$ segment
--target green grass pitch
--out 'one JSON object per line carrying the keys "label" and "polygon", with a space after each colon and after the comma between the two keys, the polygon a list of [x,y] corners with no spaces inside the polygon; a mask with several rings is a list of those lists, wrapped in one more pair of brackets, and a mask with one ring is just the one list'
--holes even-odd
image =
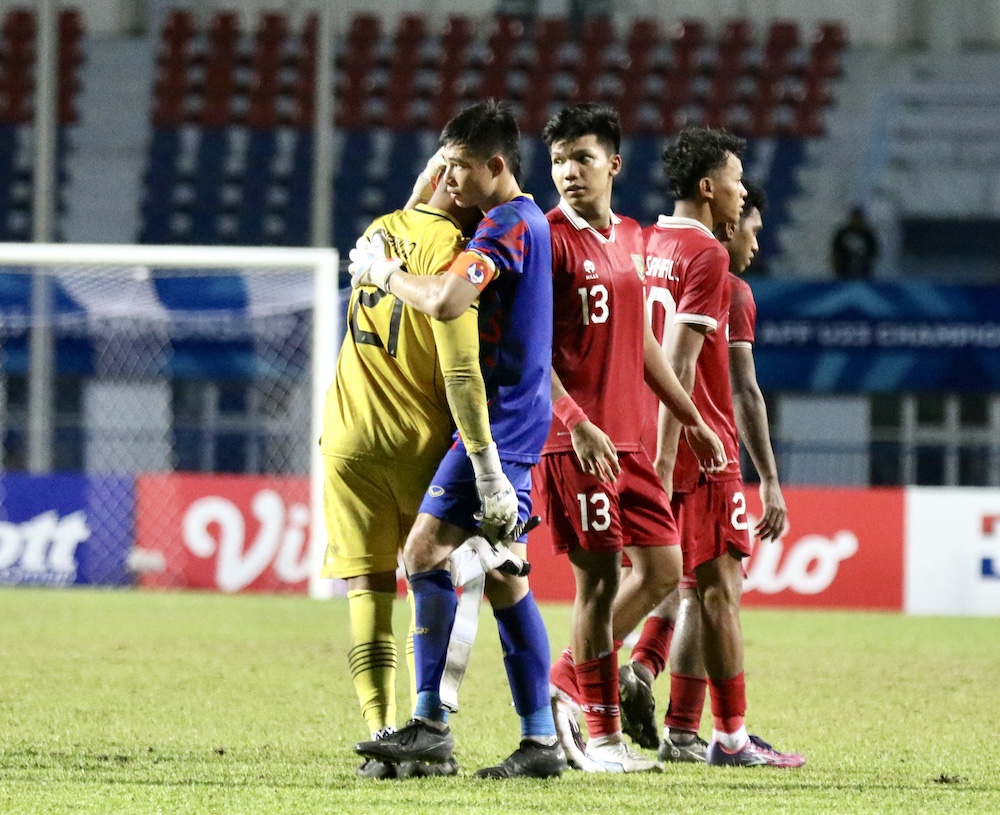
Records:
{"label": "green grass pitch", "polygon": [[[4,589],[0,591],[0,813],[198,813],[487,813],[1000,813],[1000,619],[911,618],[884,614],[744,611],[750,728],[779,747],[803,752],[809,763],[799,771],[668,766],[666,774],[625,777],[568,772],[559,780],[494,782],[473,779],[472,770],[506,756],[517,744],[519,730],[508,692],[494,623],[487,607],[461,697],[463,708],[452,720],[463,774],[457,778],[379,782],[357,779],[353,742],[366,736],[347,669],[348,627],[346,600],[322,602],[296,597],[55,590]],[[555,652],[567,642],[569,608],[543,607]],[[406,671],[401,669],[398,682],[405,721],[408,702]],[[669,682],[662,676],[657,685],[658,710],[665,705]],[[398,631],[405,631],[407,606],[397,603]]]}

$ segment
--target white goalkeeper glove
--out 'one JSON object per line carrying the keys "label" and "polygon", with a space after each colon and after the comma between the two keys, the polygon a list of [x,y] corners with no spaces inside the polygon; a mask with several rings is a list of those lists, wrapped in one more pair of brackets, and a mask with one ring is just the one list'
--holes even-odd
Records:
{"label": "white goalkeeper glove", "polygon": [[488,447],[476,453],[468,453],[476,475],[476,486],[481,506],[480,512],[475,515],[484,536],[493,541],[509,539],[514,530],[517,520],[519,506],[516,491],[503,471],[495,443],[491,443]]}
{"label": "white goalkeeper glove", "polygon": [[[509,538],[494,543],[481,536],[475,536],[466,541],[453,553],[451,561],[455,585],[464,585],[480,572],[475,568],[476,563],[484,573],[495,569],[503,573],[525,578],[530,572],[531,564],[511,551],[510,544],[515,542],[522,536],[541,524],[541,518],[535,514],[522,523],[516,525]],[[476,559],[471,561],[465,553],[473,553]]]}
{"label": "white goalkeeper glove", "polygon": [[423,203],[429,201],[435,190],[446,167],[447,163],[443,156],[443,148],[439,148],[437,152],[429,159],[425,167],[418,176],[413,187],[410,200],[414,202]]}
{"label": "white goalkeeper glove", "polygon": [[527,576],[530,571],[530,564],[512,552],[504,542],[492,543],[483,536],[478,535],[469,539],[463,544],[476,554],[485,573],[495,570],[511,575],[521,577]]}
{"label": "white goalkeeper glove", "polygon": [[372,285],[389,294],[389,281],[393,274],[401,269],[402,261],[397,258],[389,257],[383,234],[377,231],[369,237],[362,236],[357,242],[355,248],[350,251],[349,256],[351,260],[348,270],[351,275],[351,284],[353,288],[365,285]]}

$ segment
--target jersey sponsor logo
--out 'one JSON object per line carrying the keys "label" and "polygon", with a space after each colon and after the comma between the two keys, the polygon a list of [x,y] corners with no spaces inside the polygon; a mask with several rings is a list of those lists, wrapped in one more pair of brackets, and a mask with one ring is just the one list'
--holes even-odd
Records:
{"label": "jersey sponsor logo", "polygon": [[646,257],[645,272],[646,277],[676,281],[680,279],[673,274],[674,265],[674,260],[671,258],[664,258],[651,255]]}
{"label": "jersey sponsor logo", "polygon": [[583,264],[583,268],[585,273],[586,279],[597,279],[599,276],[596,270],[596,266],[592,260],[586,259]]}
{"label": "jersey sponsor logo", "polygon": [[436,485],[431,485],[428,489],[428,495],[435,498],[443,496],[445,492],[444,488]]}
{"label": "jersey sponsor logo", "polygon": [[0,522],[0,584],[16,583],[44,585],[67,585],[75,582],[77,573],[76,552],[79,545],[92,536],[84,510],[76,511],[62,517],[54,509],[20,523]]}
{"label": "jersey sponsor logo", "polygon": [[859,543],[856,534],[843,529],[830,537],[818,534],[807,535],[797,540],[791,546],[787,556],[782,563],[785,546],[784,540],[756,544],[750,563],[743,591],[757,590],[764,594],[774,594],[788,589],[798,594],[811,595],[822,593],[832,585],[837,575],[841,562],[853,557],[858,551]]}
{"label": "jersey sponsor logo", "polygon": [[466,268],[466,278],[472,283],[477,286],[482,284],[485,278],[485,264],[481,261],[475,261]]}

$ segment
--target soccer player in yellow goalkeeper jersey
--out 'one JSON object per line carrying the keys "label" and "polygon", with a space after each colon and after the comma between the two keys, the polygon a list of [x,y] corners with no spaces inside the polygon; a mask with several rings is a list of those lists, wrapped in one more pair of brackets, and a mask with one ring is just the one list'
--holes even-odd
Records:
{"label": "soccer player in yellow goalkeeper jersey", "polygon": [[[362,713],[373,737],[396,726],[395,692],[396,644],[392,626],[392,610],[396,592],[397,559],[430,481],[450,445],[456,424],[469,450],[483,450],[493,443],[480,364],[478,315],[474,308],[449,323],[436,320],[373,288],[354,288],[348,305],[348,329],[340,351],[335,378],[327,393],[321,445],[325,467],[324,505],[329,545],[321,574],[347,580],[352,639],[349,662]],[[479,219],[480,211],[458,208],[442,187],[427,203],[376,218],[365,235],[380,234],[390,254],[402,260],[412,275],[432,275],[447,269]],[[381,777],[428,772],[451,774],[458,769],[455,764],[403,768],[371,759],[359,768],[359,775]]]}

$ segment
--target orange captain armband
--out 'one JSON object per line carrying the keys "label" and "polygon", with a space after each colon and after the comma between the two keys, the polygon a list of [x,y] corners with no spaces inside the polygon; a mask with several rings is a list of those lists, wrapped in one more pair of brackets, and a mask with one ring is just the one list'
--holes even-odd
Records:
{"label": "orange captain armband", "polygon": [[497,273],[492,261],[475,251],[465,250],[458,255],[448,268],[447,272],[455,274],[471,283],[481,292],[495,278]]}

